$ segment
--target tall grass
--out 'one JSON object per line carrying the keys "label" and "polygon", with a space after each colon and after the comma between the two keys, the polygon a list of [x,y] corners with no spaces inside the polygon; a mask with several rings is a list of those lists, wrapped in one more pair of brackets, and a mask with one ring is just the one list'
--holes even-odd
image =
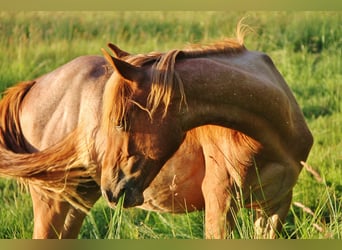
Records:
{"label": "tall grass", "polygon": [[[294,238],[309,239],[334,238],[341,239],[342,223],[342,98],[342,12],[145,12],[0,12],[0,91],[17,82],[34,78],[52,70],[79,55],[92,54],[100,54],[100,48],[105,47],[107,42],[113,42],[129,52],[136,53],[180,48],[189,43],[206,43],[229,36],[233,36],[237,22],[243,17],[247,17],[246,21],[254,30],[244,41],[249,50],[260,50],[269,54],[293,91],[302,109],[315,138],[315,143],[307,163],[318,171],[324,181],[318,182],[307,170],[303,170],[294,191],[293,204],[280,238]],[[108,208],[101,198],[85,221],[81,230],[79,238],[129,238],[133,239],[150,238],[154,239],[173,238],[203,238],[204,216],[202,211],[180,215],[150,212],[137,209],[124,209],[120,206],[114,210]],[[33,223],[32,207],[29,194],[20,190],[15,181],[0,179],[0,238],[31,238]],[[250,210],[242,209],[236,216],[237,226],[231,238],[252,238],[254,234],[252,222],[254,215]]]}

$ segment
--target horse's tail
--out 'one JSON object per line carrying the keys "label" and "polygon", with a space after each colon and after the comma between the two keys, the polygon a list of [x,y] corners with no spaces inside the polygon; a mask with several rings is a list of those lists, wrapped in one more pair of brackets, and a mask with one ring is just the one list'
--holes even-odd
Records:
{"label": "horse's tail", "polygon": [[46,190],[48,194],[56,194],[74,204],[84,203],[79,198],[76,192],[76,188],[80,183],[89,181],[95,176],[96,170],[95,165],[91,163],[90,157],[91,144],[86,142],[79,134],[77,129],[71,133],[60,142],[42,151],[31,153],[25,153],[25,144],[19,121],[20,105],[27,92],[33,86],[34,82],[24,82],[7,90],[6,94],[0,102],[0,177],[14,178],[22,182],[39,186],[42,190]]}
{"label": "horse's tail", "polygon": [[78,193],[77,188],[82,185],[88,182],[92,182],[96,177],[97,166],[91,159],[91,144],[86,143],[79,135],[77,129],[60,142],[42,151],[31,153],[16,153],[0,146],[0,177],[13,178],[24,184],[28,184],[36,186],[40,188],[41,192],[50,197],[67,201],[72,205],[77,208],[87,212],[89,207],[86,200],[82,198],[82,194]]}
{"label": "horse's tail", "polygon": [[0,146],[15,152],[25,152],[25,146],[22,135],[21,130],[19,119],[20,106],[22,101],[27,93],[31,88],[34,85],[35,81],[26,81],[28,82],[23,82],[7,89],[0,103]]}

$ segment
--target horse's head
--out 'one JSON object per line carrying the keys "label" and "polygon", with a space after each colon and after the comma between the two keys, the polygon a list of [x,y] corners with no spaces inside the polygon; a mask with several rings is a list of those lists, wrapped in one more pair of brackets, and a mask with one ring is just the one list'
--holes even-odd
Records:
{"label": "horse's head", "polygon": [[[176,109],[169,103],[160,104],[151,109],[148,103],[151,98],[152,72],[153,70],[152,63],[146,63],[143,65],[137,66],[120,59],[112,57],[105,53],[107,59],[114,69],[114,73],[109,80],[106,86],[103,103],[103,127],[107,134],[107,141],[106,150],[102,166],[101,181],[102,193],[107,200],[110,206],[115,206],[119,198],[125,194],[124,207],[130,207],[142,204],[144,200],[143,196],[143,192],[149,185],[158,173],[163,165],[172,155],[177,149],[183,141],[185,134],[181,127],[177,117],[177,111],[179,111],[179,105]],[[168,105],[168,115],[165,115],[165,105]]]}

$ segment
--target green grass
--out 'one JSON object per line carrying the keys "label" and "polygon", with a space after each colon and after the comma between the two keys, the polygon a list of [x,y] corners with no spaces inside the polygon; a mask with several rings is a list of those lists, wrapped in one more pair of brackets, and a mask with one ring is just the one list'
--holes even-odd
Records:
{"label": "green grass", "polygon": [[[280,238],[320,239],[333,238],[342,239],[342,80],[342,12],[169,12],[0,12],[0,91],[17,82],[32,79],[52,70],[79,55],[92,54],[100,54],[100,48],[105,47],[107,42],[113,42],[123,49],[134,53],[165,50],[182,47],[189,43],[205,43],[234,35],[236,23],[243,17],[247,17],[246,22],[255,29],[244,41],[249,50],[261,50],[270,55],[293,91],[304,113],[315,140],[308,162],[323,178],[323,182],[317,182],[308,171],[303,170],[294,191],[293,204]],[[180,215],[150,212],[137,209],[109,209],[101,198],[86,219],[81,230],[79,238],[125,238],[136,239],[203,238],[203,211]],[[0,179],[0,238],[31,238],[33,223],[32,207],[29,194],[20,190],[15,181]],[[254,213],[243,208],[236,217],[238,224],[231,238],[253,238],[252,218]],[[298,207],[299,203],[307,208]]]}

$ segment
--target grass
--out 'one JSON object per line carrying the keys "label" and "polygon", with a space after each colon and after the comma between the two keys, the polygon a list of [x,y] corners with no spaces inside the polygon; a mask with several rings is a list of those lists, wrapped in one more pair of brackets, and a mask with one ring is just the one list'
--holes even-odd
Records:
{"label": "grass", "polygon": [[[92,54],[100,54],[100,48],[110,41],[116,43],[123,49],[134,53],[147,52],[155,50],[162,51],[175,48],[180,48],[189,43],[203,43],[217,40],[227,36],[233,36],[236,24],[242,17],[247,16],[246,22],[253,27],[254,32],[247,37],[245,43],[250,50],[261,50],[270,55],[293,91],[304,113],[315,140],[310,156],[307,163],[319,172],[323,180],[319,183],[308,170],[303,169],[294,191],[293,204],[280,238],[319,239],[342,238],[342,86],[342,12],[159,12],[0,12],[0,91],[17,82],[32,79],[54,69],[79,55]],[[86,219],[81,230],[79,238],[125,238],[136,239],[203,238],[203,211],[179,215],[150,212],[137,209],[109,209],[101,198]],[[0,179],[0,238],[31,238],[33,223],[32,207],[29,194],[20,190],[15,181]],[[246,209],[242,209],[236,217],[238,224],[231,238],[252,238],[254,233],[251,222],[254,214]]]}

